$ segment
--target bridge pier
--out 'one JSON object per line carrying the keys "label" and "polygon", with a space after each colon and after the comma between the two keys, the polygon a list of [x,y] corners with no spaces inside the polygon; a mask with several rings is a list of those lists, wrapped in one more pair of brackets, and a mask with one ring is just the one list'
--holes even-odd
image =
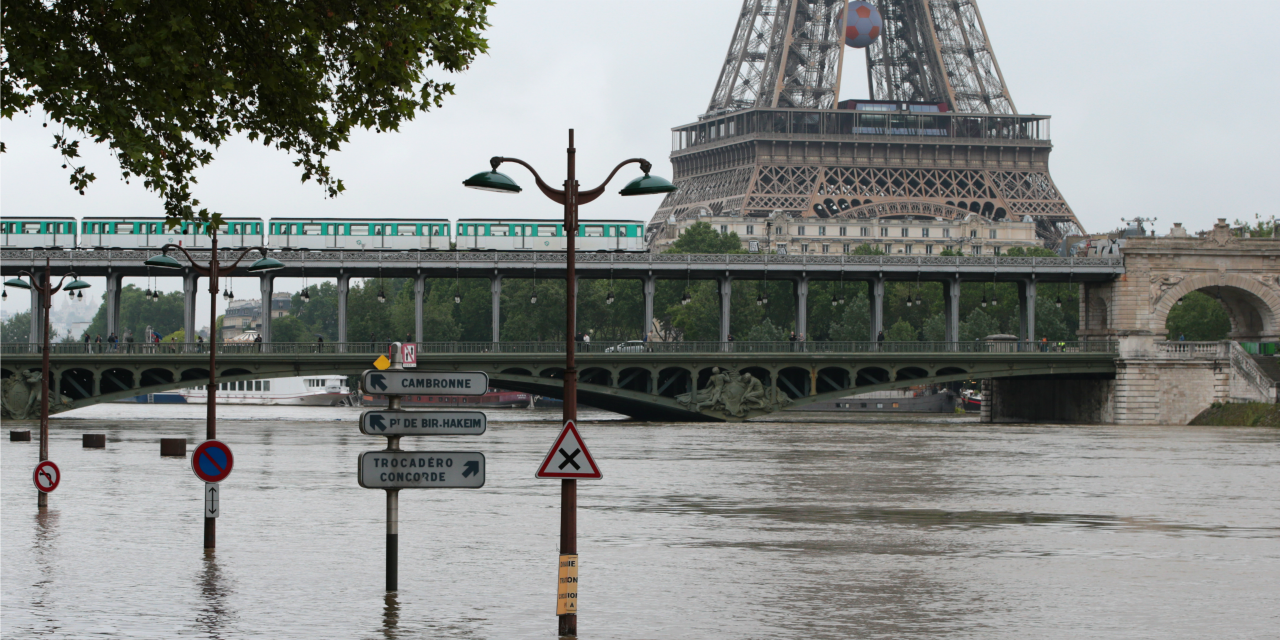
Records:
{"label": "bridge pier", "polygon": [[424,307],[425,285],[425,276],[418,274],[415,279],[414,287],[415,329],[415,342],[419,344],[423,343],[424,331]]}
{"label": "bridge pier", "polygon": [[[43,345],[44,319],[44,309],[42,296],[35,286],[29,290],[31,303],[29,342],[35,345]],[[37,270],[32,273],[34,282],[40,285],[44,284],[43,270]]]}
{"label": "bridge pier", "polygon": [[503,276],[495,273],[491,278],[491,337],[494,347],[493,351],[497,351],[498,345],[500,341],[500,329],[501,325],[500,312],[500,303],[502,287],[502,280]]}
{"label": "bridge pier", "polygon": [[274,277],[270,275],[262,275],[260,279],[261,307],[261,325],[259,333],[264,344],[271,342],[272,299],[273,291]]}
{"label": "bridge pier", "polygon": [[1020,308],[1019,313],[1019,338],[1025,342],[1032,343],[1036,342],[1036,313],[1037,285],[1034,277],[1018,282]]}
{"label": "bridge pier", "polygon": [[199,275],[190,269],[183,277],[184,295],[183,306],[185,343],[191,344],[196,342],[196,308],[198,291]]}
{"label": "bridge pier", "polygon": [[959,342],[961,279],[957,276],[943,281],[944,316],[945,320],[944,339],[949,342]]}
{"label": "bridge pier", "polygon": [[114,334],[121,339],[120,330],[121,295],[123,274],[113,271],[109,271],[106,277],[106,293],[104,303],[106,305],[105,314],[107,336],[103,336],[105,342],[108,336]]}
{"label": "bridge pier", "polygon": [[883,328],[883,307],[885,288],[885,278],[881,276],[871,280],[869,287],[871,291],[870,301],[871,305],[870,320],[870,333],[869,340],[875,342]]}
{"label": "bridge pier", "polygon": [[807,331],[807,314],[808,292],[809,279],[807,275],[802,275],[795,282],[794,292],[796,308],[796,316],[795,323],[797,336],[808,340]]}
{"label": "bridge pier", "polygon": [[651,273],[642,279],[643,286],[644,312],[644,320],[642,337],[647,336],[652,329],[654,314],[654,302],[656,293],[657,277]]}
{"label": "bridge pier", "polygon": [[727,274],[724,277],[719,279],[720,307],[721,314],[720,321],[720,343],[727,343],[729,339],[730,329],[731,294],[732,290],[732,277]]}
{"label": "bridge pier", "polygon": [[337,341],[340,345],[340,349],[345,352],[345,345],[348,336],[347,309],[350,275],[346,273],[340,273],[337,278],[337,291],[338,295],[337,310],[337,314],[338,332]]}

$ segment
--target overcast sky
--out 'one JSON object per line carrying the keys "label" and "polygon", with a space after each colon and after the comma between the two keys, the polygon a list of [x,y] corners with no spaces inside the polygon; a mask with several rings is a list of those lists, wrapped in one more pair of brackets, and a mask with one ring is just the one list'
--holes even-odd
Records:
{"label": "overcast sky", "polygon": [[[288,154],[236,139],[223,146],[214,163],[200,172],[196,195],[209,207],[235,216],[464,217],[556,217],[558,207],[531,189],[515,197],[465,189],[459,183],[494,155],[513,155],[533,163],[553,185],[562,180],[566,129],[576,128],[580,182],[593,187],[617,161],[638,155],[654,161],[656,174],[670,177],[670,128],[693,121],[706,109],[742,0],[585,0],[501,2],[491,10],[490,51],[456,79],[457,92],[440,110],[423,114],[394,134],[355,133],[349,146],[330,160],[348,191],[330,201],[314,183],[302,184]],[[983,19],[1018,111],[1052,116],[1052,177],[1088,231],[1116,228],[1121,217],[1158,217],[1161,233],[1176,220],[1194,230],[1209,227],[1216,218],[1270,217],[1278,212],[1273,193],[1278,168],[1280,84],[1278,76],[1280,3],[1257,1],[1105,1],[980,0]],[[0,158],[0,207],[5,215],[162,215],[160,200],[137,184],[125,185],[109,155],[90,146],[84,155],[98,179],[82,197],[72,191],[38,116],[0,122],[0,133],[9,151]],[[661,197],[620,198],[614,194],[634,172],[623,171],[607,195],[583,209],[582,217],[649,220]],[[862,55],[849,51],[841,98],[867,97]],[[514,166],[508,173],[529,188],[533,179]]]}

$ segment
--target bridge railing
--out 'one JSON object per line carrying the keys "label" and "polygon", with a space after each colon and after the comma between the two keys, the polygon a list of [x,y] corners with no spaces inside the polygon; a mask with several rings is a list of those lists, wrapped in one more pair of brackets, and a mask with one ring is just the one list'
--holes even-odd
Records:
{"label": "bridge railing", "polygon": [[[597,341],[590,343],[578,343],[578,353],[590,354],[666,353],[670,354],[709,353],[769,354],[784,353],[844,354],[863,353],[1117,353],[1117,343],[1113,341],[1033,342],[998,341],[942,342],[918,341],[897,342],[849,341],[766,342],[733,341],[627,342]],[[317,354],[386,354],[390,344],[386,342],[319,342],[277,343],[220,343],[216,345],[220,355],[274,354],[279,355]],[[161,343],[59,343],[51,346],[51,353],[62,355],[188,355],[208,353],[209,344]],[[565,343],[557,342],[427,342],[417,344],[419,354],[470,354],[493,353],[519,354],[542,353],[547,354],[564,353]],[[40,345],[25,343],[2,343],[0,355],[40,354]]]}

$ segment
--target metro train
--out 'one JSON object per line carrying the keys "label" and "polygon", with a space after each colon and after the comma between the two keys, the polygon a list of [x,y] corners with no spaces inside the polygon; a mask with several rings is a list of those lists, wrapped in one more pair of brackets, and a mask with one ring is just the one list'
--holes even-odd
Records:
{"label": "metro train", "polygon": [[[449,251],[453,242],[458,250],[481,251],[563,251],[567,244],[563,223],[556,220],[463,218],[454,223],[447,219],[406,219],[252,218],[225,218],[218,234],[219,248],[233,249],[261,246],[281,250]],[[164,219],[135,217],[85,218],[0,218],[0,249],[77,248],[84,250],[158,248],[170,243],[198,249],[211,246],[204,222],[182,222],[174,229],[165,229]],[[636,221],[581,220],[575,242],[576,251],[646,252],[644,223]]]}

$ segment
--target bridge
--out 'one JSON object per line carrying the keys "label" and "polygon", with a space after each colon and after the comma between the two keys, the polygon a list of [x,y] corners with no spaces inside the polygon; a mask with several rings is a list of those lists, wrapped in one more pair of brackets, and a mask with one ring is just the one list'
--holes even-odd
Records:
{"label": "bridge", "polygon": [[[1112,378],[1116,370],[1116,342],[1072,342],[1046,349],[1014,342],[936,343],[924,342],[814,342],[810,343],[696,342],[650,343],[643,351],[622,353],[588,350],[578,354],[580,402],[645,420],[701,421],[740,421],[776,411],[868,392],[927,384],[995,378]],[[133,345],[131,350],[89,350],[82,344],[56,344],[51,354],[51,395],[54,412],[208,383],[208,353],[186,345]],[[418,367],[424,370],[476,370],[488,373],[492,386],[562,398],[564,364],[563,343],[526,342],[497,344],[483,343],[421,343]],[[217,380],[228,383],[284,377],[329,374],[354,375],[370,367],[387,345],[374,343],[316,344],[312,343],[238,344],[219,344]],[[20,400],[37,392],[42,353],[30,344],[2,344],[5,417],[24,418]]]}
{"label": "bridge", "polygon": [[[1020,323],[1023,340],[1035,341],[1035,295],[1040,282],[1108,284],[1124,274],[1122,257],[1040,257],[812,254],[799,255],[604,253],[580,253],[575,260],[578,279],[641,280],[644,305],[643,328],[651,327],[658,280],[716,280],[721,298],[720,341],[728,341],[731,293],[734,280],[790,281],[796,301],[796,333],[807,334],[809,283],[818,281],[869,282],[871,313],[869,341],[883,329],[884,285],[892,280],[944,284],[945,340],[958,341],[960,320],[960,286],[962,282],[1016,282],[1020,299],[1027,300]],[[347,342],[347,297],[351,278],[407,278],[415,281],[415,341],[423,342],[423,295],[426,278],[484,278],[491,282],[493,342],[499,342],[499,312],[503,279],[565,278],[565,253],[557,252],[427,251],[274,251],[270,254],[286,267],[258,276],[261,299],[271,299],[275,277],[336,278],[339,301],[337,342]],[[6,250],[0,253],[0,275],[8,278],[49,258],[55,274],[74,269],[81,277],[106,277],[107,332],[120,334],[119,309],[122,278],[170,275],[142,264],[158,250]],[[202,293],[197,274],[187,268],[171,274],[183,278],[185,297],[185,335],[192,341],[196,333],[195,300]],[[31,337],[37,343],[43,325],[33,313]],[[260,333],[265,341],[271,342],[270,317],[264,317]],[[220,251],[218,259],[228,265],[237,253]],[[193,251],[196,260],[207,264],[209,251]],[[185,264],[186,258],[177,251],[171,255]]]}

